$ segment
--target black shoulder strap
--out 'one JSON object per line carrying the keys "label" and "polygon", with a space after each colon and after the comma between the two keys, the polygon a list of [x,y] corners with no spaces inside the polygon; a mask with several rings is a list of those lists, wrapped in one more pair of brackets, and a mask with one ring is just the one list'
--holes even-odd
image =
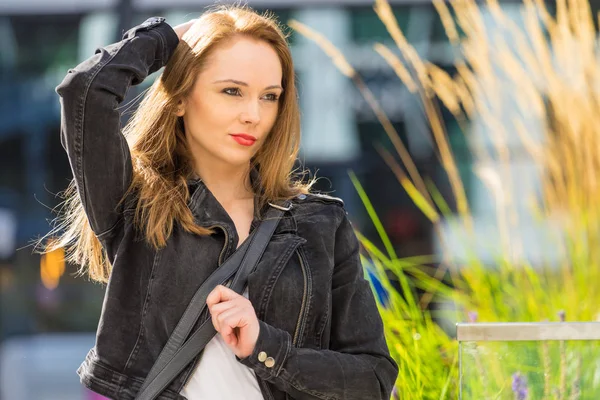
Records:
{"label": "black shoulder strap", "polygon": [[196,292],[180,320],[150,371],[134,400],[154,400],[171,382],[203,349],[216,333],[210,317],[183,343],[206,306],[206,298],[217,285],[224,284],[235,274],[233,281],[230,288],[241,294],[246,284],[247,278],[261,258],[284,212],[290,209],[292,203],[288,201],[283,207],[273,205],[266,214],[263,220],[250,236],[236,251],[233,255],[214,272],[208,278]]}

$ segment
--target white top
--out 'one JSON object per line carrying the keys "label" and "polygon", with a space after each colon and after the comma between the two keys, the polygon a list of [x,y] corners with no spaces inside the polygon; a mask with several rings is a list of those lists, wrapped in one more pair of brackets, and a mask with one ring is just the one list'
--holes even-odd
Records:
{"label": "white top", "polygon": [[[257,400],[264,400],[253,370],[237,361],[235,355],[225,343],[218,332],[206,346],[196,368],[180,394],[184,396],[189,400],[229,400],[234,399]],[[243,294],[248,299],[247,288]]]}

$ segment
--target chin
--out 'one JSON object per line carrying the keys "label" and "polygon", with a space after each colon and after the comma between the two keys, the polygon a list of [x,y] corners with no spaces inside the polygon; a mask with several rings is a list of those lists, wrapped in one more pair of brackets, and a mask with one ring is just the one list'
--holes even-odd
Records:
{"label": "chin", "polygon": [[236,151],[231,151],[224,155],[222,158],[223,161],[233,167],[239,167],[248,166],[254,154],[250,152],[243,152],[243,154],[239,154],[242,152]]}

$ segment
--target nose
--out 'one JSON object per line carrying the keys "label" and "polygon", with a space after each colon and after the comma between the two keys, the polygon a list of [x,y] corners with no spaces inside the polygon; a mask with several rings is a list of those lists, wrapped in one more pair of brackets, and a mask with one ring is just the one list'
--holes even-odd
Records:
{"label": "nose", "polygon": [[249,101],[245,108],[240,115],[240,118],[243,123],[257,125],[260,121],[260,104],[256,101]]}

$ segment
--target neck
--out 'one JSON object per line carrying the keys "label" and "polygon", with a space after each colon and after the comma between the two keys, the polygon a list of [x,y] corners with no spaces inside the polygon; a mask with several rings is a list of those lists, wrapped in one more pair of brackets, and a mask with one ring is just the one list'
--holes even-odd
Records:
{"label": "neck", "polygon": [[205,185],[221,204],[228,205],[241,200],[247,200],[253,198],[254,194],[252,190],[249,165],[241,167],[237,166],[227,166],[223,165],[215,166],[214,164],[206,165],[200,162],[195,162],[195,172]]}

